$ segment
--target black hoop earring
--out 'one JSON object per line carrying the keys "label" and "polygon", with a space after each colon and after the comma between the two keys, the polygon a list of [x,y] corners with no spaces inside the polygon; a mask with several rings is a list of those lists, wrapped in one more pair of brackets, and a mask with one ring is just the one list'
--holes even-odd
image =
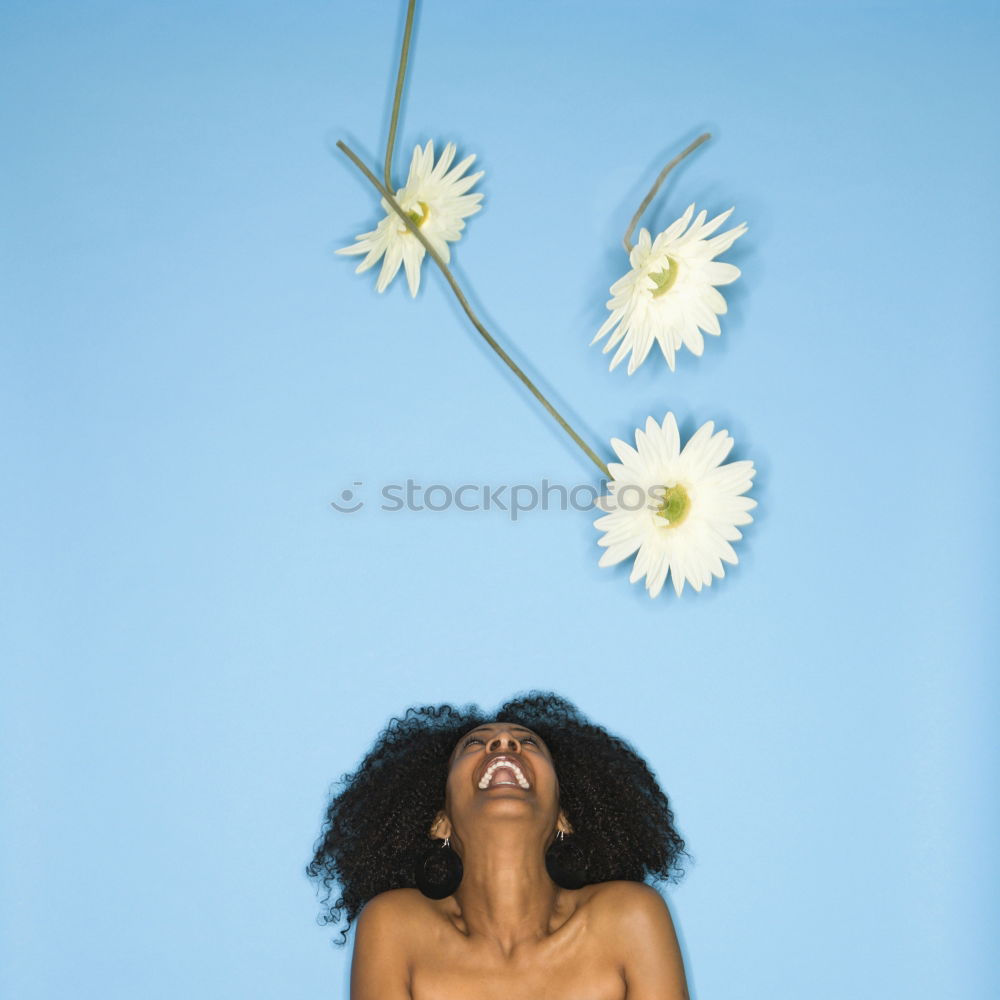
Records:
{"label": "black hoop earring", "polygon": [[578,851],[574,848],[572,840],[567,840],[564,833],[560,830],[557,837],[550,846],[545,856],[546,868],[550,877],[561,888],[573,890],[581,888],[588,883],[586,870]]}
{"label": "black hoop earring", "polygon": [[417,887],[423,895],[436,900],[452,895],[460,885],[463,874],[462,858],[450,847],[450,838],[446,838],[439,847],[433,848],[426,852],[417,863],[415,871],[415,879]]}

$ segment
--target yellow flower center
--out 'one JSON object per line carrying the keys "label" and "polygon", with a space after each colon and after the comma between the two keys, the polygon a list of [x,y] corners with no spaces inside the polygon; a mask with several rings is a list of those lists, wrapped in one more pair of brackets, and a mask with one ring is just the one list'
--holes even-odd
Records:
{"label": "yellow flower center", "polygon": [[[429,216],[429,206],[423,202],[418,202],[418,206],[406,213],[418,228],[422,228]],[[399,231],[402,233],[411,233],[407,226]]]}
{"label": "yellow flower center", "polygon": [[652,297],[656,298],[665,294],[672,288],[676,281],[678,275],[679,267],[678,263],[674,258],[668,257],[668,263],[666,269],[650,275],[655,284],[655,288],[652,292]]}
{"label": "yellow flower center", "polygon": [[690,512],[691,502],[688,492],[680,483],[669,487],[664,487],[663,501],[656,513],[667,521],[670,528],[676,528],[684,521]]}

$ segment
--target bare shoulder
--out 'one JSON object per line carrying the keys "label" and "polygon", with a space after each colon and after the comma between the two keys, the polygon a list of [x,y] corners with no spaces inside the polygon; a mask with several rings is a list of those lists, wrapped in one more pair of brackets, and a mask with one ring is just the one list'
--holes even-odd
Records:
{"label": "bare shoulder", "polygon": [[428,913],[434,908],[430,900],[417,890],[404,888],[391,890],[378,894],[365,904],[358,919],[359,934],[363,929],[377,930],[385,926],[398,926],[412,922],[416,924],[427,919]]}
{"label": "bare shoulder", "polygon": [[351,1000],[403,1000],[411,995],[409,984],[412,955],[420,946],[420,928],[427,919],[421,920],[421,914],[426,912],[421,894],[413,889],[400,889],[379,894],[365,904],[358,919],[351,973]]}
{"label": "bare shoulder", "polygon": [[611,881],[587,887],[592,891],[588,903],[592,921],[610,938],[629,944],[634,944],[641,941],[662,941],[674,939],[674,926],[668,907],[658,891],[643,883],[628,881]]}
{"label": "bare shoulder", "polygon": [[614,881],[590,886],[593,891],[589,904],[593,923],[600,936],[610,943],[621,964],[626,982],[629,1000],[687,1000],[688,996],[681,953],[669,909],[660,894],[650,886],[638,882]]}
{"label": "bare shoulder", "polygon": [[588,903],[595,916],[608,916],[615,919],[634,916],[644,919],[653,919],[664,918],[670,920],[669,912],[661,895],[653,888],[643,883],[628,881],[608,881],[587,887],[589,891]]}

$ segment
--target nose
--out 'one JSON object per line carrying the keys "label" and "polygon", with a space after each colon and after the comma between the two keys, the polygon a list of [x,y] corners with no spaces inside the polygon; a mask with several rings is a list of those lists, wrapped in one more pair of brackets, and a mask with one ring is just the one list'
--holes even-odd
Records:
{"label": "nose", "polygon": [[488,752],[496,752],[504,750],[512,752],[520,752],[520,743],[510,732],[502,732],[497,734],[488,741]]}

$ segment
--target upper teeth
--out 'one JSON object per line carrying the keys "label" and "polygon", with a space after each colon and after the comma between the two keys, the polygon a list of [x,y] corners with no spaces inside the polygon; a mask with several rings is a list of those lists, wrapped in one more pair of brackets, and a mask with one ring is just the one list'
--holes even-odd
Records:
{"label": "upper teeth", "polygon": [[523,789],[529,789],[530,785],[519,766],[512,760],[508,758],[496,758],[489,765],[479,781],[478,786],[481,790],[487,788],[494,773],[500,768],[505,768],[510,770],[514,775],[519,786]]}

